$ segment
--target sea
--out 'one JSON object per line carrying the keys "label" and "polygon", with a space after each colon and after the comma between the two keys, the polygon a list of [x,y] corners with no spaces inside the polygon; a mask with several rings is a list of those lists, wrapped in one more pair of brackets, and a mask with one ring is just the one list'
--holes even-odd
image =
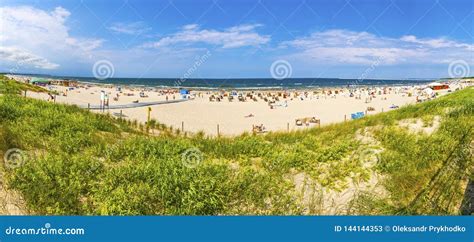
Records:
{"label": "sea", "polygon": [[75,80],[80,82],[100,84],[105,84],[124,85],[150,87],[167,88],[177,88],[175,87],[194,89],[284,89],[312,89],[317,88],[340,87],[367,86],[409,86],[426,84],[433,81],[433,79],[413,79],[397,80],[375,79],[350,79],[328,78],[288,78],[281,80],[270,78],[212,78],[190,79],[168,78],[109,78],[101,80],[95,78],[87,77],[57,76],[43,76],[45,78],[51,78]]}

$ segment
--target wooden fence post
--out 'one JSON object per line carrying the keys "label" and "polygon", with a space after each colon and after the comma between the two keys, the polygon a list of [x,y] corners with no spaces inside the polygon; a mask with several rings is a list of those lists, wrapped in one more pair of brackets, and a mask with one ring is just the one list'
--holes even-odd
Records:
{"label": "wooden fence post", "polygon": [[151,107],[148,107],[148,108],[147,112],[148,110],[147,114],[147,123],[149,124],[151,118],[150,114],[151,116],[151,111],[152,111]]}

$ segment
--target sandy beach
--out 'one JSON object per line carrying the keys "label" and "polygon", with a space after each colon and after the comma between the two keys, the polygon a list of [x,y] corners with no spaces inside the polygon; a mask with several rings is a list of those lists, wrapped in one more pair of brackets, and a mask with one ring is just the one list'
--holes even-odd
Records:
{"label": "sandy beach", "polygon": [[[138,87],[86,84],[82,84],[76,87],[67,87],[55,85],[47,86],[60,94],[55,97],[58,103],[74,104],[83,107],[100,107],[100,94],[103,90],[109,97],[109,109],[91,111],[106,113],[117,116],[122,112],[124,118],[145,123],[147,119],[147,112],[151,107],[151,118],[169,126],[192,133],[202,131],[208,135],[238,135],[244,132],[253,132],[253,125],[264,125],[264,132],[273,131],[284,131],[302,129],[339,122],[351,119],[351,114],[359,112],[369,115],[392,110],[396,106],[400,107],[417,102],[417,98],[421,100],[429,97],[422,91],[425,86],[395,87],[362,87],[355,89],[339,88],[311,90],[275,91],[240,91],[236,93],[219,91],[192,91],[184,99],[177,89],[171,90]],[[160,102],[187,99],[183,102],[128,108],[112,108],[117,105],[132,105],[136,103]],[[26,96],[46,100],[50,98],[48,94],[28,92]],[[312,117],[319,120],[321,124],[306,122]],[[448,90],[436,91],[441,95],[446,94]],[[302,119],[303,123],[296,124],[296,119]],[[230,102],[228,97],[233,95],[234,99]],[[239,95],[247,100],[238,100]]]}

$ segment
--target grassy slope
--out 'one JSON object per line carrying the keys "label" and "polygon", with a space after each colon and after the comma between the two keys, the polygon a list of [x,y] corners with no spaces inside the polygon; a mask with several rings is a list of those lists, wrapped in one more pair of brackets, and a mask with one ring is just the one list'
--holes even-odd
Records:
{"label": "grassy slope", "polygon": [[45,92],[47,92],[47,90],[41,87],[29,84],[24,83],[20,83],[2,76],[0,76],[1,79],[0,84],[0,93],[20,94],[24,91]]}
{"label": "grassy slope", "polygon": [[[389,194],[383,197],[367,192],[360,193],[343,213],[372,214],[456,214],[462,195],[464,182],[468,176],[472,177],[472,154],[464,152],[471,143],[474,118],[474,89],[471,88],[428,102],[364,118],[359,120],[291,133],[272,133],[262,136],[243,135],[235,138],[208,138],[201,135],[190,137],[171,135],[150,136],[134,129],[127,123],[107,116],[90,113],[73,106],[59,105],[12,95],[0,95],[0,150],[4,152],[10,148],[19,148],[28,152],[28,160],[22,167],[12,170],[3,167],[8,185],[22,194],[31,213],[40,214],[286,214],[319,213],[316,209],[302,204],[301,194],[294,187],[293,176],[303,173],[313,182],[321,185],[327,190],[342,191],[351,183],[367,181],[373,170],[384,176],[383,185]],[[372,168],[364,168],[364,157],[357,153],[367,145],[356,140],[356,132],[367,127],[375,127],[371,133],[377,142],[370,145],[382,150],[379,163]],[[429,122],[436,115],[443,117],[439,129],[432,135],[412,133],[397,125],[398,119],[419,118]],[[199,150],[203,160],[194,168],[189,168],[181,161],[187,149]]]}

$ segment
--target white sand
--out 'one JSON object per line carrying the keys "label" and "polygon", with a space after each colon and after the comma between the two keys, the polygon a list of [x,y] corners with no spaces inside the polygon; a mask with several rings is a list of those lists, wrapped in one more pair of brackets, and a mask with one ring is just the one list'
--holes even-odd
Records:
{"label": "white sand", "polygon": [[[278,107],[275,109],[270,109],[266,103],[262,101],[256,102],[251,101],[245,102],[228,102],[212,103],[205,99],[199,99],[189,102],[165,105],[152,107],[152,117],[163,123],[177,127],[181,127],[181,122],[184,122],[184,130],[194,132],[201,130],[210,134],[217,134],[217,127],[218,123],[221,134],[238,134],[243,132],[252,130],[252,125],[256,125],[263,124],[267,130],[275,131],[280,130],[287,130],[288,122],[290,130],[300,128],[304,128],[307,126],[295,126],[295,119],[303,117],[315,117],[321,120],[321,125],[331,123],[344,121],[344,115],[347,115],[347,119],[350,119],[350,113],[358,111],[364,111],[368,105],[372,106],[377,110],[381,111],[381,109],[388,110],[391,104],[402,105],[415,102],[414,98],[410,98],[393,95],[389,100],[374,100],[369,104],[365,104],[363,100],[357,100],[350,98],[339,97],[335,99],[318,99],[299,101],[301,100],[288,101],[288,107]],[[146,121],[146,108],[138,108],[136,109],[124,110],[124,114],[142,121]],[[250,113],[255,117],[246,118]]]}
{"label": "white sand", "polygon": [[[397,94],[392,90],[390,94],[377,95],[370,103],[365,103],[367,98],[357,99],[348,95],[338,95],[334,98],[326,95],[319,95],[319,99],[311,93],[304,101],[298,98],[286,99],[288,106],[284,107],[279,106],[274,109],[270,109],[267,103],[259,98],[257,102],[250,100],[243,102],[235,101],[229,102],[226,97],[222,102],[209,102],[209,94],[202,92],[203,96],[185,102],[152,106],[151,117],[159,122],[178,129],[182,127],[184,121],[184,131],[195,133],[201,130],[210,135],[217,135],[217,124],[221,135],[238,135],[245,131],[252,132],[252,125],[264,125],[267,131],[286,131],[288,123],[290,130],[312,127],[316,124],[295,126],[295,118],[315,117],[321,120],[321,125],[344,121],[346,115],[347,120],[351,120],[351,113],[364,112],[368,106],[374,107],[376,111],[368,112],[369,115],[383,111],[389,111],[392,104],[401,106],[416,102],[415,98],[402,93]],[[118,92],[114,87],[108,87],[92,86],[87,89],[79,88],[68,92],[67,96],[57,96],[56,102],[74,104],[85,106],[89,103],[93,105],[100,105],[100,91],[103,90],[110,94],[110,106],[121,104],[129,104],[136,100],[142,102],[165,101],[167,96],[154,91],[144,91],[148,98],[139,98],[140,89],[122,88],[122,93],[133,93],[135,96],[125,96],[121,93],[118,101],[112,100]],[[147,122],[147,107],[121,109],[123,113],[129,119]],[[47,100],[48,95],[29,92],[27,96]],[[67,88],[54,85],[53,89],[62,92]],[[169,100],[173,100],[173,95],[178,99],[182,98],[177,94],[168,94]],[[119,113],[119,109],[111,109],[104,112]],[[252,113],[254,117],[243,117]]]}

